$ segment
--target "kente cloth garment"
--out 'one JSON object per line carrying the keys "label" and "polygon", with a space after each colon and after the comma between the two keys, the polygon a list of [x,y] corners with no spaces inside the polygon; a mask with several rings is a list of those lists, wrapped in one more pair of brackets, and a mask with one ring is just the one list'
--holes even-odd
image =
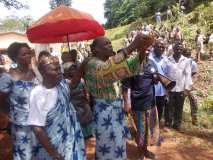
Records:
{"label": "kente cloth garment", "polygon": [[118,98],[120,98],[120,94],[118,88],[116,91],[116,82],[119,80],[123,79],[123,78],[131,76],[137,73],[140,67],[140,62],[138,54],[127,59],[125,57],[123,53],[121,52],[109,58],[109,60],[105,61],[105,62],[95,57],[92,57],[88,62],[85,67],[84,77],[85,81],[86,87],[89,93],[95,98],[111,100],[115,100]]}
{"label": "kente cloth garment", "polygon": [[16,80],[10,76],[11,75],[5,73],[1,73],[0,76],[0,92],[8,93],[9,95],[8,100],[10,108],[10,117],[12,124],[12,129],[13,151],[13,159],[16,160],[31,160],[32,152],[32,144],[34,143],[34,139],[32,131],[27,125],[27,120],[29,113],[29,99],[30,93],[34,86],[36,81],[30,81]]}
{"label": "kente cloth garment", "polygon": [[161,144],[161,139],[162,141],[160,134],[159,124],[157,108],[155,107],[154,107],[150,109],[142,112],[141,111],[137,111],[133,112],[133,118],[135,122],[137,129],[137,133],[135,138],[136,140],[137,146],[140,147],[155,145],[160,146]]}
{"label": "kente cloth garment", "polygon": [[84,76],[86,87],[92,98],[94,102],[94,107],[93,105],[94,113],[93,118],[96,140],[96,155],[95,160],[126,160],[126,138],[129,137],[130,133],[125,120],[121,100],[119,99],[121,96],[117,87],[116,89],[116,82],[126,77],[131,76],[137,73],[140,67],[140,62],[138,54],[127,59],[125,57],[123,53],[119,51],[119,53],[111,57],[107,61],[103,61],[95,57],[90,58],[85,67]]}
{"label": "kente cloth garment", "polygon": [[[64,158],[64,160],[86,160],[86,152],[85,148],[84,139],[81,129],[80,124],[77,118],[76,112],[73,106],[70,102],[70,91],[68,83],[64,80],[62,80],[56,88],[58,93],[56,98],[57,100],[55,105],[47,112],[45,125],[43,127],[49,138],[51,143]],[[52,159],[45,149],[43,148],[41,144],[40,144],[33,146],[33,150],[34,158],[40,160],[50,160]],[[30,118],[31,114],[34,114],[30,112],[30,117],[29,115],[28,123],[35,123]],[[39,110],[41,107],[39,106],[33,105]],[[47,98],[46,98],[47,103],[52,100]],[[30,101],[34,101],[32,96]],[[35,89],[36,91],[36,87],[32,92],[31,96],[32,95]],[[35,114],[42,113],[42,112],[39,111],[39,112]],[[39,125],[39,121],[35,122]],[[32,124],[30,125],[34,125],[36,124]],[[34,110],[36,109],[31,109]]]}
{"label": "kente cloth garment", "polygon": [[125,120],[125,114],[121,106],[122,106],[122,100],[115,100],[109,101],[102,99],[95,99],[94,114],[94,125],[96,140],[96,145],[95,160],[125,160],[127,159],[126,150],[126,142],[127,138],[130,138],[130,133],[129,129]]}

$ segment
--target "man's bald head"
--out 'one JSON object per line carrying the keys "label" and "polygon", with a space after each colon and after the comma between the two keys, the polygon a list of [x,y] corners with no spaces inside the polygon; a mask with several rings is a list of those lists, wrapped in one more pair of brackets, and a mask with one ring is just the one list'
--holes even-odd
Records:
{"label": "man's bald head", "polygon": [[91,50],[93,54],[97,57],[101,58],[102,59],[107,59],[111,56],[113,56],[113,50],[111,42],[109,39],[103,36],[97,38],[92,42],[91,46]]}

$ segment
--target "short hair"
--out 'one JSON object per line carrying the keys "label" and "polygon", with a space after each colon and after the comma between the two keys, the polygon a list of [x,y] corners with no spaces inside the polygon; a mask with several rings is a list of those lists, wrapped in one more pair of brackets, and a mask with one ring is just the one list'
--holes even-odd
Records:
{"label": "short hair", "polygon": [[183,46],[183,43],[181,41],[177,41],[173,44],[173,48],[177,48],[179,46]]}
{"label": "short hair", "polygon": [[22,47],[26,47],[26,48],[30,49],[29,45],[26,43],[15,42],[11,44],[10,45],[7,49],[7,52],[9,57],[12,61],[16,62],[16,59],[19,53],[19,51]]}
{"label": "short hair", "polygon": [[185,48],[183,54],[184,56],[189,57],[190,57],[192,53],[191,54],[192,50],[191,48]]}
{"label": "short hair", "polygon": [[39,54],[38,59],[38,66],[37,67],[40,73],[42,73],[42,63],[41,65],[40,60],[44,57],[50,57],[51,55],[48,51],[44,50],[45,51],[41,51]]}
{"label": "short hair", "polygon": [[91,51],[94,51],[94,49],[97,45],[101,37],[97,37],[99,38],[94,39],[91,45],[90,44]]}
{"label": "short hair", "polygon": [[69,52],[72,54],[76,54],[77,56],[77,52],[78,53],[76,49],[73,49]]}
{"label": "short hair", "polygon": [[154,43],[153,42],[153,46],[156,46],[158,44],[156,43],[160,43],[163,42],[161,43],[166,44],[165,39],[164,41],[163,37],[158,37]]}
{"label": "short hair", "polygon": [[40,57],[46,56],[46,57],[51,55],[48,51],[44,50],[40,52],[38,57],[38,61],[42,58]]}
{"label": "short hair", "polygon": [[64,71],[67,71],[71,69],[72,68],[77,68],[77,64],[71,62],[67,62],[63,64],[63,67]]}

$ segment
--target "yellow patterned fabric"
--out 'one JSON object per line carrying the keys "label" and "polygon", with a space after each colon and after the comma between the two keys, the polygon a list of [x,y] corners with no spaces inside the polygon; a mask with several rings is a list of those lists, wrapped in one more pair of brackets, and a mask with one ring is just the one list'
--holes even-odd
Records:
{"label": "yellow patterned fabric", "polygon": [[124,78],[131,76],[139,72],[140,67],[140,63],[139,58],[137,55],[133,57],[126,59],[123,53],[119,53],[114,56],[110,57],[109,60],[105,61],[105,62],[101,60],[94,57],[89,60],[85,68],[84,77],[86,84],[86,86],[90,94],[95,98],[105,99],[110,100],[114,100],[121,97],[120,96],[119,89],[115,89],[119,87],[118,86],[116,82]]}

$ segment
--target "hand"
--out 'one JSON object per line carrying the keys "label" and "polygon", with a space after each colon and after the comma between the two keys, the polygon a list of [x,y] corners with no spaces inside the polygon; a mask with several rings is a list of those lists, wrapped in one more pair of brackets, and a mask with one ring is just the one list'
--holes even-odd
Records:
{"label": "hand", "polygon": [[139,48],[141,45],[142,44],[145,42],[148,37],[148,35],[142,33],[138,33],[134,39],[132,43],[133,43],[136,48]]}
{"label": "hand", "polygon": [[[140,40],[138,48],[139,50],[142,49],[144,53],[148,48],[149,47],[153,44],[153,43],[156,37],[156,34],[154,32],[150,32],[147,34],[140,33],[142,34],[141,38],[139,38]],[[139,35],[140,37],[140,34]]]}
{"label": "hand", "polygon": [[190,94],[190,90],[185,89],[184,92],[184,96],[188,96]]}
{"label": "hand", "polygon": [[123,107],[125,112],[129,113],[131,110],[131,104],[126,102],[124,102],[124,106]]}
{"label": "hand", "polygon": [[154,84],[158,84],[159,80],[159,76],[157,74],[153,74],[153,80]]}

